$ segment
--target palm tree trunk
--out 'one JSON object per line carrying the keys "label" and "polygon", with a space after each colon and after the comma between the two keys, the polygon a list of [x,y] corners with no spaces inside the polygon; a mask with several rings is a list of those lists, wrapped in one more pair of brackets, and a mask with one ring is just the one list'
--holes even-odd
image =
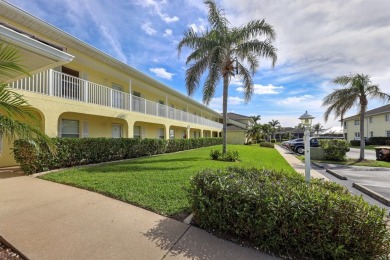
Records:
{"label": "palm tree trunk", "polygon": [[364,121],[365,111],[365,107],[362,106],[361,108],[360,115],[360,155],[359,160],[364,160],[364,152],[365,146],[364,129]]}
{"label": "palm tree trunk", "polygon": [[229,84],[228,80],[228,76],[226,73],[223,78],[223,148],[222,153],[225,154],[227,150],[227,108],[228,90],[228,84]]}

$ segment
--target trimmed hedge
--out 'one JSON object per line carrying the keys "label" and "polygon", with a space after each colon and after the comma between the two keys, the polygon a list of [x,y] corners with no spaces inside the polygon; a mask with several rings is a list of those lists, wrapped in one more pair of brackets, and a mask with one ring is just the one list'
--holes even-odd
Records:
{"label": "trimmed hedge", "polygon": [[369,139],[369,143],[373,145],[389,145],[390,139],[390,137],[372,137]]}
{"label": "trimmed hedge", "polygon": [[360,146],[360,140],[351,140],[350,142],[351,146]]}
{"label": "trimmed hedge", "polygon": [[258,145],[261,147],[275,148],[274,147],[274,143],[266,142],[262,142]]}
{"label": "trimmed hedge", "polygon": [[30,174],[60,168],[119,160],[180,151],[202,147],[217,145],[222,143],[222,138],[174,139],[170,140],[154,139],[111,138],[52,138],[56,148],[56,153],[52,153],[43,143],[36,143],[21,139],[15,141],[13,151],[15,160],[19,163],[23,171]]}
{"label": "trimmed hedge", "polygon": [[320,142],[320,146],[324,149],[325,153],[325,159],[327,160],[340,161],[344,161],[346,158],[346,154],[348,150],[349,152],[349,147],[347,141],[343,140],[335,139],[320,139],[319,142]]}
{"label": "trimmed hedge", "polygon": [[206,230],[211,230],[223,236],[241,240],[262,251],[273,253],[286,258],[311,259],[376,259],[384,257],[390,253],[390,235],[386,227],[385,210],[367,203],[360,197],[351,195],[346,188],[334,183],[320,180],[312,180],[310,186],[306,185],[302,176],[297,174],[255,169],[229,168],[225,170],[204,170],[198,173],[191,181],[189,196],[195,223]]}

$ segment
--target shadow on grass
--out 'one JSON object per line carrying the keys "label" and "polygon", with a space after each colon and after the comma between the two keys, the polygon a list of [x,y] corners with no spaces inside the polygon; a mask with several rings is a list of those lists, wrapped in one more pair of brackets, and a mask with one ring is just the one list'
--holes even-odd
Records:
{"label": "shadow on grass", "polygon": [[[271,256],[246,247],[242,247],[234,243],[216,237],[201,229],[183,224],[171,219],[165,219],[159,221],[154,227],[143,234],[145,236],[163,250],[169,250],[166,256],[193,259],[277,259]],[[181,237],[177,235],[179,230],[183,230],[182,233],[185,234]]]}
{"label": "shadow on grass", "polygon": [[139,167],[136,163],[132,165],[113,165],[108,167],[100,166],[102,167],[86,168],[78,170],[81,171],[91,174],[100,174],[105,173],[103,174],[112,173],[121,173],[125,174],[132,173],[136,172],[141,174],[143,172],[149,172],[154,171],[152,172],[176,171],[182,169],[188,169],[188,167],[187,166],[167,167],[163,167],[149,166],[151,167],[140,165]]}

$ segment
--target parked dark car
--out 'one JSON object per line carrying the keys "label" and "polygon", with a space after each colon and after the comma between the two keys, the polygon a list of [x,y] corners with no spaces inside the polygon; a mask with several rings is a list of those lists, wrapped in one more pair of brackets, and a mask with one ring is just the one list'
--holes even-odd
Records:
{"label": "parked dark car", "polygon": [[288,149],[290,149],[292,143],[299,142],[303,142],[303,139],[302,138],[299,138],[291,140],[284,142],[283,142],[284,144],[282,145]]}
{"label": "parked dark car", "polygon": [[[290,143],[290,150],[299,154],[304,154],[304,142],[302,139],[302,141]],[[310,140],[310,147],[320,147],[319,140],[324,139],[337,139],[344,140],[344,138],[340,137],[311,137]]]}

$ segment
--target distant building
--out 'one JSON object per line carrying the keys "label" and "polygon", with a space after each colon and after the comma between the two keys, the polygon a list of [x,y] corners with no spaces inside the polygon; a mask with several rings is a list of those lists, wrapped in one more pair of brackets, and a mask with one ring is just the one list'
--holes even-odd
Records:
{"label": "distant building", "polygon": [[[288,139],[303,138],[304,134],[304,130],[299,128],[291,127],[281,127],[275,134],[275,139],[279,141],[281,141],[284,139]],[[288,137],[291,135],[291,138]]]}
{"label": "distant building", "polygon": [[251,141],[246,138],[246,131],[255,123],[253,119],[250,117],[234,113],[227,113],[227,119],[228,117],[227,126],[227,143],[232,144],[244,144],[248,142],[249,141]]}
{"label": "distant building", "polygon": [[[390,137],[390,104],[381,107],[366,111],[364,121],[364,137],[370,138],[371,137]],[[360,140],[360,116],[357,114],[353,116],[348,117],[343,120],[343,128],[344,136],[347,141],[356,140]]]}

